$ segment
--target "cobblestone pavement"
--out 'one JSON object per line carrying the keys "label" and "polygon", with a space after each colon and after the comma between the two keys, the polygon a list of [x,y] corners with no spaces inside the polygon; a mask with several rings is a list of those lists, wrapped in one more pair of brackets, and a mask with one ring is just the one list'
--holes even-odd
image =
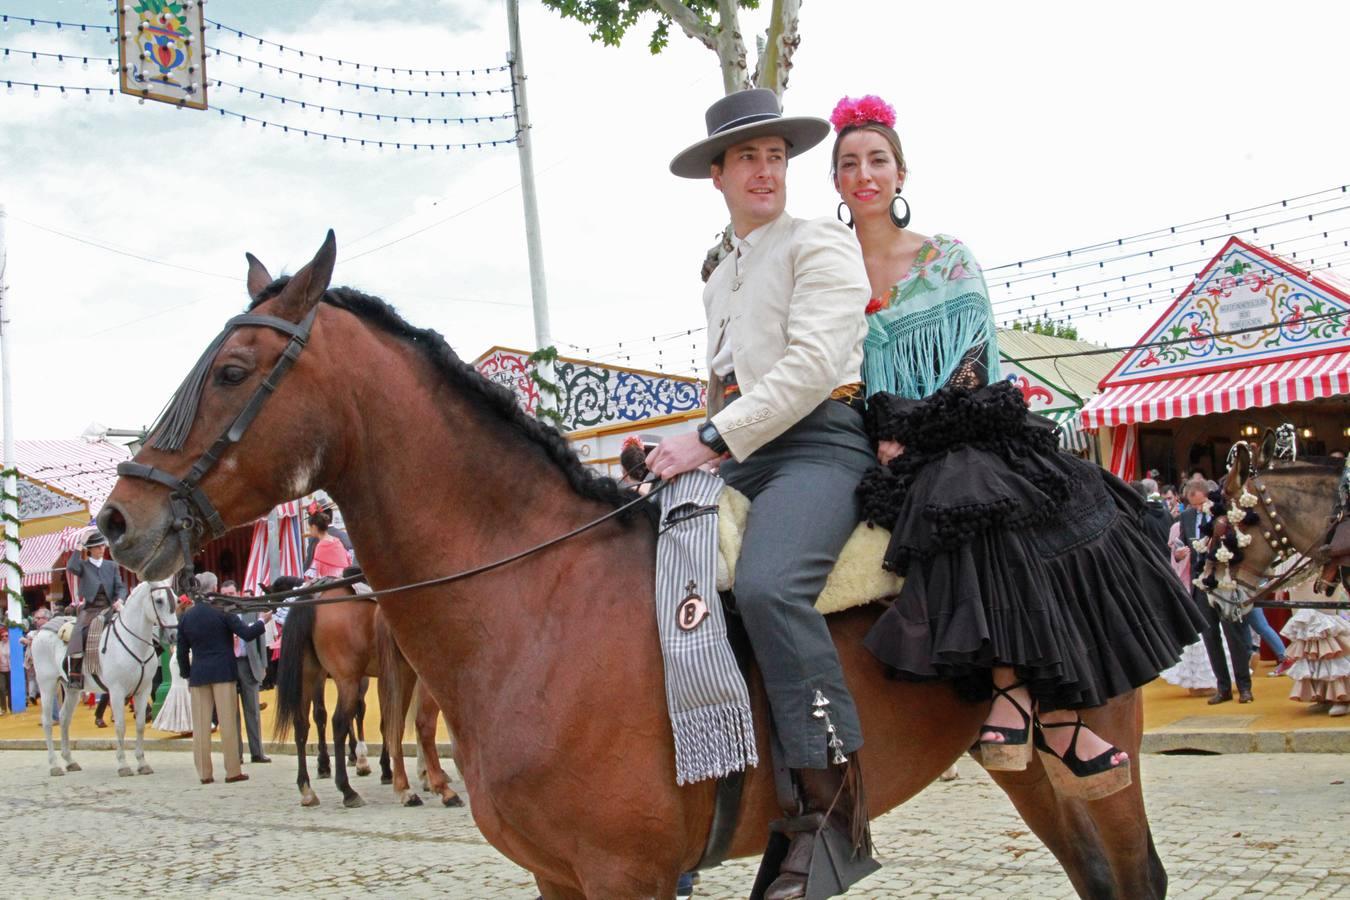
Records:
{"label": "cobblestone pavement", "polygon": [[[294,757],[278,756],[272,765],[250,765],[247,784],[199,786],[188,752],[151,754],[155,775],[118,779],[112,753],[78,753],[86,771],[52,779],[42,752],[0,752],[0,811],[8,846],[0,861],[0,885],[13,897],[253,896],[533,898],[529,876],[485,845],[464,809],[400,808],[376,778],[353,779],[369,805],[344,810],[330,781],[317,782],[323,806],[302,810],[294,786]],[[1350,855],[1345,851],[1350,823],[1350,759],[1330,754],[1146,757],[1142,765],[1155,837],[1171,879],[1172,898],[1350,897]],[[875,822],[874,833],[885,868],[853,891],[857,897],[1072,897],[1072,890],[1053,859],[1026,830],[1000,791],[967,759],[956,782],[933,785],[915,800]],[[697,897],[744,897],[754,865],[745,861],[704,874]]]}

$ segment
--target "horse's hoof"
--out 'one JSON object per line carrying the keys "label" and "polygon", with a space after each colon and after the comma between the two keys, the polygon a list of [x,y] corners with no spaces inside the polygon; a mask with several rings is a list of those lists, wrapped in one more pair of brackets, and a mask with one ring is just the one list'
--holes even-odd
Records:
{"label": "horse's hoof", "polygon": [[142,764],[136,769],[138,775],[149,775],[154,774],[154,770],[147,764]]}
{"label": "horse's hoof", "polygon": [[54,766],[50,768],[50,776],[63,776],[66,772],[59,766]]}
{"label": "horse's hoof", "polygon": [[67,764],[66,769],[67,772],[78,772],[82,771],[82,767],[76,762],[71,762]]}
{"label": "horse's hoof", "polygon": [[363,777],[368,776],[373,772],[369,765],[362,766],[358,765],[355,770],[357,775]]}
{"label": "horse's hoof", "polygon": [[422,806],[423,802],[420,796],[416,793],[412,793],[403,800],[403,806],[408,807],[415,807]]}
{"label": "horse's hoof", "polygon": [[302,793],[301,806],[304,807],[316,807],[320,805],[320,798],[315,794],[311,792],[307,793]]}
{"label": "horse's hoof", "polygon": [[443,806],[449,808],[459,808],[465,806],[463,799],[457,794],[452,793],[450,796],[444,797],[442,799]]}
{"label": "horse's hoof", "polygon": [[365,802],[358,794],[354,794],[344,798],[343,803],[344,807],[349,808],[359,808],[365,806]]}
{"label": "horse's hoof", "polygon": [[380,781],[381,785],[390,785],[393,783],[393,779],[392,775],[381,775]]}
{"label": "horse's hoof", "polygon": [[331,770],[322,770],[322,769],[318,771],[317,776],[320,779],[324,779],[331,778],[332,774]]}
{"label": "horse's hoof", "polygon": [[121,767],[118,771],[118,775],[122,777],[134,777],[134,771],[129,767]]}

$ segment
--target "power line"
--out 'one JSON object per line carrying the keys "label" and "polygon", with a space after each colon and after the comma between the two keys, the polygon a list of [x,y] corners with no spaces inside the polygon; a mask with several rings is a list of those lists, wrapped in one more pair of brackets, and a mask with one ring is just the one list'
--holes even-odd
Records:
{"label": "power line", "polygon": [[238,282],[239,277],[183,265],[151,257],[94,239],[83,237],[16,216],[11,216],[12,220],[36,229],[76,242],[109,252],[153,264],[202,275]]}

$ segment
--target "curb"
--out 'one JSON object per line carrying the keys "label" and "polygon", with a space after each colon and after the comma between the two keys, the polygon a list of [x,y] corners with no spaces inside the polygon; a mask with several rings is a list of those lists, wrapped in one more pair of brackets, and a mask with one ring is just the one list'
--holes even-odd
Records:
{"label": "curb", "polygon": [[[193,747],[191,739],[149,739],[142,742],[146,752],[192,752]],[[82,738],[70,740],[71,751],[93,752],[116,751],[117,745],[116,738]],[[0,739],[0,751],[10,750],[23,751],[46,751],[46,744],[44,739]],[[266,754],[293,757],[297,754],[294,744],[265,743],[264,747]],[[443,760],[452,761],[452,744],[439,742],[436,746],[437,754]],[[376,760],[384,749],[382,743],[367,743],[368,758]],[[414,759],[416,754],[416,744],[406,741],[403,746],[404,759]],[[306,751],[309,757],[317,756],[317,745],[309,744]],[[135,743],[133,735],[128,735],[126,742],[128,751],[134,750]],[[222,746],[219,740],[212,740],[212,752],[221,752]],[[60,753],[59,736],[53,735],[53,748]]]}
{"label": "curb", "polygon": [[1166,753],[1191,752],[1214,754],[1266,753],[1350,753],[1350,728],[1321,728],[1284,731],[1164,730],[1145,733],[1141,749],[1144,753]]}

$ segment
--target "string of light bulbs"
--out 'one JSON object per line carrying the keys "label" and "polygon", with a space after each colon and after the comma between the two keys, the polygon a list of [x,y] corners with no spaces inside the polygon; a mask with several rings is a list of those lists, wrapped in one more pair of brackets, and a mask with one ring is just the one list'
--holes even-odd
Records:
{"label": "string of light bulbs", "polygon": [[368,90],[375,94],[386,93],[392,95],[431,97],[476,97],[482,95],[509,94],[513,92],[512,86],[488,88],[460,89],[410,88],[351,81],[275,65],[216,47],[209,47],[208,51],[217,58],[224,57],[235,59],[241,66],[246,63],[256,65],[258,70],[271,71],[278,74],[293,75],[300,81],[309,79],[321,85],[327,84],[359,91]]}
{"label": "string of light bulbs", "polygon": [[[329,55],[309,52],[267,40],[223,23],[208,18],[204,20],[214,31],[227,33],[240,38],[258,41],[260,46],[273,46],[284,52],[296,54],[300,58],[314,59],[322,63],[333,63],[339,67],[350,66],[358,71],[365,68],[377,73],[383,71],[396,75],[406,74],[410,76],[437,77],[458,77],[488,75],[507,71],[511,68],[509,63],[490,67],[417,69],[369,64],[339,58]],[[10,13],[0,13],[0,28],[7,29],[10,24],[25,24],[31,27],[52,27],[59,31],[65,30],[111,34],[117,30],[114,25],[72,22]]]}
{"label": "string of light bulbs", "polygon": [[454,143],[397,141],[383,139],[361,138],[283,124],[233,111],[222,107],[211,107],[219,116],[237,119],[243,124],[255,123],[264,130],[271,128],[284,134],[318,138],[322,141],[380,149],[423,151],[448,151],[492,148],[516,143],[516,135],[505,138]]}
{"label": "string of light bulbs", "polygon": [[265,92],[223,80],[208,78],[208,83],[213,83],[218,88],[231,88],[238,94],[276,101],[281,105],[297,107],[303,110],[316,110],[322,114],[334,113],[341,117],[353,117],[359,120],[372,119],[376,121],[406,122],[412,124],[480,124],[514,119],[514,112],[483,115],[431,117],[384,113],[347,109]]}
{"label": "string of light bulbs", "polygon": [[224,32],[239,38],[257,42],[258,46],[276,47],[279,53],[293,53],[299,58],[317,59],[320,63],[333,63],[339,67],[350,66],[359,72],[364,67],[378,74],[381,70],[396,75],[405,74],[410,76],[437,77],[458,77],[488,75],[509,70],[510,64],[487,67],[444,69],[419,69],[368,64],[307,51],[266,39],[213,19],[205,18],[204,22],[218,32]]}

